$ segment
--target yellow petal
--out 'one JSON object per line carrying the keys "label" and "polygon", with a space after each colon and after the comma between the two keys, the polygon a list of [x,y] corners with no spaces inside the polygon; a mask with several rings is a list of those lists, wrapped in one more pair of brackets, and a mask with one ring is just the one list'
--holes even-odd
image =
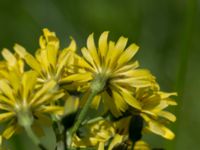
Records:
{"label": "yellow petal", "polygon": [[100,62],[99,57],[97,53],[97,51],[94,40],[93,34],[90,34],[87,40],[87,46],[88,50],[93,58],[94,61],[97,66],[100,66]]}
{"label": "yellow petal", "polygon": [[99,39],[99,43],[98,41],[99,47],[99,51],[102,58],[104,58],[106,56],[108,48],[108,44],[107,41],[109,32],[107,31],[106,31],[102,33]]}
{"label": "yellow petal", "polygon": [[129,128],[126,128],[130,125],[131,117],[132,116],[127,116],[129,117],[123,117],[123,118],[119,120],[114,122],[115,128],[118,130],[116,131],[122,135],[124,135],[128,133]]}
{"label": "yellow petal", "polygon": [[41,112],[45,113],[56,114],[62,115],[64,111],[64,108],[61,106],[45,106],[37,110],[39,113]]}
{"label": "yellow petal", "polygon": [[41,66],[35,58],[30,54],[26,54],[24,58],[26,62],[31,68],[39,73],[41,72]]}
{"label": "yellow petal", "polygon": [[62,72],[66,65],[70,56],[72,57],[69,52],[67,53],[66,53],[65,57],[64,55],[61,61],[59,63],[58,68],[56,73],[56,77],[59,77],[60,73],[62,73]]}
{"label": "yellow petal", "polygon": [[105,60],[105,66],[108,68],[110,68],[112,64],[111,65],[111,61],[113,58],[113,54],[115,50],[114,47],[115,49],[115,43],[113,41],[109,41],[109,44],[107,54]]}
{"label": "yellow petal", "polygon": [[158,92],[160,95],[162,99],[169,98],[171,96],[177,96],[177,93],[175,92],[170,93],[164,92]]}
{"label": "yellow petal", "polygon": [[114,73],[115,74],[124,73],[124,72],[129,70],[133,70],[139,67],[139,62],[137,61],[134,62],[127,65],[125,65],[117,69],[116,70]]}
{"label": "yellow petal", "polygon": [[148,110],[152,110],[157,107],[160,103],[161,99],[160,99],[159,95],[155,94],[146,98],[143,98],[141,101],[141,102],[143,105],[143,109]]}
{"label": "yellow petal", "polygon": [[119,52],[121,55],[120,51],[121,53],[125,48],[128,41],[128,38],[126,38],[122,36],[118,39],[118,40],[115,46],[115,47]]}
{"label": "yellow petal", "polygon": [[159,135],[167,139],[171,140],[175,137],[174,133],[163,125],[154,121],[150,121],[147,128],[151,131],[154,132],[154,133]]}
{"label": "yellow petal", "polygon": [[0,70],[5,69],[7,67],[6,62],[7,61],[0,61]]}
{"label": "yellow petal", "polygon": [[10,139],[15,132],[17,131],[18,127],[15,123],[14,125],[9,125],[3,132],[2,136],[6,139]]}
{"label": "yellow petal", "polygon": [[24,60],[25,58],[26,63],[32,68],[38,72],[42,71],[41,70],[41,67],[37,60],[29,53],[25,50],[26,49],[21,46],[17,44],[15,44],[14,49],[16,53],[20,55],[20,58],[21,56]]}
{"label": "yellow petal", "polygon": [[158,94],[162,97],[160,98],[164,100],[162,101],[164,101],[169,105],[176,106],[177,104],[176,100],[175,102],[174,99],[170,98],[172,96],[177,96],[177,93],[175,92],[170,93],[164,92],[159,91]]}
{"label": "yellow petal", "polygon": [[77,111],[79,106],[79,98],[75,96],[69,96],[66,101],[65,104],[65,106],[64,115],[68,115]]}
{"label": "yellow petal", "polygon": [[0,91],[4,92],[2,93],[4,94],[10,99],[13,101],[15,100],[13,93],[13,91],[11,87],[9,86],[5,80],[0,80]]}
{"label": "yellow petal", "polygon": [[89,73],[83,73],[70,75],[66,77],[61,80],[62,83],[67,82],[77,81],[82,82],[88,81],[92,79],[93,79],[92,74],[88,72]]}
{"label": "yellow petal", "polygon": [[34,98],[35,99],[31,100],[30,105],[32,105],[32,108],[36,109],[34,108],[40,108],[38,107],[42,105],[49,104],[51,102],[53,102],[52,98],[52,94],[43,94],[45,95],[41,95],[37,100],[34,96]]}
{"label": "yellow petal", "polygon": [[104,150],[104,142],[100,142],[98,148],[98,150]]}
{"label": "yellow petal", "polygon": [[47,51],[47,57],[49,62],[54,69],[55,69],[57,61],[58,53],[58,49],[57,49],[53,46],[49,45],[49,47],[48,45],[46,49]]}
{"label": "yellow petal", "polygon": [[99,66],[96,66],[94,58],[92,57],[88,50],[87,50],[85,47],[81,49],[82,54],[85,59],[95,68],[96,71],[98,67]]}
{"label": "yellow petal", "polygon": [[7,70],[2,70],[4,69],[0,70],[0,78],[4,78],[8,79],[9,78],[9,74]]}
{"label": "yellow petal", "polygon": [[46,96],[49,97],[50,96],[51,98],[51,95],[45,95],[47,92],[51,92],[51,90],[55,87],[56,83],[56,82],[52,80],[50,81],[45,83],[43,87],[37,92],[35,93],[33,98],[32,99],[30,103],[30,105],[34,103],[40,103],[38,102],[42,100],[41,99],[39,100],[40,97],[44,95],[46,97]]}
{"label": "yellow petal", "polygon": [[71,42],[69,46],[68,45],[68,49],[73,50],[71,51],[75,52],[77,47],[76,44],[75,40],[72,38],[71,37]]}
{"label": "yellow petal", "polygon": [[109,48],[108,56],[109,55],[110,55],[109,59],[110,61],[110,65],[108,65],[112,68],[113,68],[117,65],[116,61],[118,60],[119,56],[121,56],[121,55],[123,51],[126,46],[128,39],[124,37],[120,37],[116,44],[114,48],[112,49]]}
{"label": "yellow petal", "polygon": [[11,111],[12,111],[12,108],[14,107],[10,107],[10,106],[3,103],[2,105],[1,99],[2,101],[1,96],[0,94],[0,103],[1,101],[0,106],[0,110]]}
{"label": "yellow petal", "polygon": [[137,99],[134,98],[131,94],[131,93],[126,90],[122,88],[120,89],[123,91],[120,91],[121,95],[122,95],[124,100],[131,106],[135,108],[140,110],[141,108],[140,104],[137,100]]}
{"label": "yellow petal", "polygon": [[154,78],[154,77],[150,72],[149,70],[145,69],[135,69],[133,70],[129,70],[124,72],[124,75],[131,77],[134,77],[136,79],[142,79],[140,80],[145,79],[149,79],[150,80]]}
{"label": "yellow petal", "polygon": [[118,109],[123,112],[125,112],[126,109],[127,111],[128,106],[126,102],[122,96],[121,97],[120,93],[116,92],[118,91],[112,90],[113,99],[114,99],[117,109]]}
{"label": "yellow petal", "polygon": [[0,95],[0,102],[4,104],[6,104],[12,107],[14,107],[15,103],[15,102],[2,95]]}
{"label": "yellow petal", "polygon": [[91,106],[96,109],[100,108],[99,107],[99,105],[101,100],[101,96],[100,95],[96,95],[93,100]]}
{"label": "yellow petal", "polygon": [[145,114],[141,114],[141,115],[147,123],[147,125],[146,129],[149,130],[154,133],[163,137],[167,139],[172,140],[175,136],[173,132],[167,128],[162,124],[153,120],[146,115]]}
{"label": "yellow petal", "polygon": [[2,52],[2,54],[5,60],[8,62],[9,66],[13,66],[16,65],[17,61],[14,55],[7,49],[3,49]]}
{"label": "yellow petal", "polygon": [[104,102],[106,108],[107,107],[115,117],[118,117],[122,115],[122,114],[116,107],[116,105],[112,98],[111,98],[107,92],[103,92],[102,94],[102,98]]}
{"label": "yellow petal", "polygon": [[118,67],[119,67],[130,61],[137,52],[139,48],[136,44],[131,44],[122,54],[118,60],[117,63],[118,63]]}
{"label": "yellow petal", "polygon": [[[54,93],[49,101],[50,102],[54,102],[59,100],[68,94],[67,91],[56,91],[58,92]],[[48,101],[47,100],[47,102],[48,102]]]}
{"label": "yellow petal", "polygon": [[158,114],[158,115],[167,119],[173,122],[177,121],[176,120],[176,116],[173,114],[169,112],[165,111],[160,111]]}
{"label": "yellow petal", "polygon": [[54,36],[55,37],[56,36],[55,32],[51,32],[48,28],[43,28],[43,33],[45,38],[48,38],[50,36]]}
{"label": "yellow petal", "polygon": [[118,134],[116,134],[112,140],[109,146],[108,150],[112,150],[116,145],[122,143],[123,139],[123,136],[122,136]]}
{"label": "yellow petal", "polygon": [[15,44],[14,47],[15,52],[22,58],[24,58],[27,53],[26,49],[22,46],[18,44]]}
{"label": "yellow petal", "polygon": [[23,93],[23,100],[26,100],[33,90],[36,82],[37,76],[36,72],[32,71],[27,71],[29,72],[25,72],[23,75],[22,79]]}
{"label": "yellow petal", "polygon": [[49,73],[51,68],[50,65],[50,63],[48,59],[48,55],[46,50],[44,49],[42,49],[36,52],[36,56],[39,62],[40,62],[40,66],[41,65],[43,70],[47,73]]}
{"label": "yellow petal", "polygon": [[64,51],[71,51],[75,52],[77,48],[77,46],[75,41],[71,36],[70,40],[71,39],[70,45],[66,48],[62,50]]}
{"label": "yellow petal", "polygon": [[90,64],[86,62],[83,58],[77,55],[73,56],[75,57],[74,64],[74,66],[88,69],[88,70],[95,71],[93,67],[91,66],[90,65]]}
{"label": "yellow petal", "polygon": [[5,113],[1,113],[0,116],[0,122],[4,122],[4,121],[8,120],[14,116],[15,116],[15,113],[13,112],[7,112]]}
{"label": "yellow petal", "polygon": [[149,146],[146,142],[139,140],[141,141],[137,141],[134,147],[134,150],[151,150]]}
{"label": "yellow petal", "polygon": [[18,89],[19,91],[20,83],[21,73],[20,75],[14,71],[9,71],[11,72],[7,72],[7,75],[3,76],[8,79],[13,89],[17,91]]}
{"label": "yellow petal", "polygon": [[59,41],[57,37],[56,36],[55,32],[52,32],[50,31],[46,28],[44,28],[43,31],[44,36],[41,36],[39,41],[40,45],[40,47],[43,49],[47,47],[45,46],[51,45],[55,47],[57,50],[59,47]]}
{"label": "yellow petal", "polygon": [[[175,106],[179,104],[178,103],[172,99],[171,98],[167,98],[166,100],[165,98],[166,103],[169,105]],[[164,101],[164,100],[163,99],[163,101]]]}
{"label": "yellow petal", "polygon": [[161,100],[159,105],[157,105],[154,109],[154,111],[159,112],[164,109],[168,107],[169,105],[166,101],[162,100]]}
{"label": "yellow petal", "polygon": [[140,88],[147,87],[152,85],[152,83],[147,80],[137,80],[137,79],[133,77],[134,78],[122,78],[116,79],[111,81],[111,83],[119,84],[124,86],[128,85],[129,86]]}

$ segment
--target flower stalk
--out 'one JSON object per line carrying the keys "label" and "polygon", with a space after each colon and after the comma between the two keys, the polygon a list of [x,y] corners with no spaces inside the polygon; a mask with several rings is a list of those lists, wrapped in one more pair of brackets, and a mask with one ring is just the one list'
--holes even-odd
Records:
{"label": "flower stalk", "polygon": [[71,136],[73,136],[75,134],[79,127],[86,115],[92,102],[92,101],[96,95],[102,91],[105,87],[106,83],[107,80],[105,76],[99,75],[97,75],[93,82],[91,84],[91,93],[90,93],[86,102],[80,113],[77,118],[75,123],[71,130]]}
{"label": "flower stalk", "polygon": [[46,148],[42,145],[40,141],[33,131],[31,127],[33,122],[33,117],[29,110],[27,109],[21,109],[24,111],[19,111],[18,114],[18,120],[20,125],[23,126],[26,132],[29,137],[33,142],[36,145],[42,150],[46,150]]}
{"label": "flower stalk", "polygon": [[42,150],[47,150],[41,143],[40,141],[31,128],[31,126],[24,126],[25,130],[27,134],[34,143],[36,145]]}

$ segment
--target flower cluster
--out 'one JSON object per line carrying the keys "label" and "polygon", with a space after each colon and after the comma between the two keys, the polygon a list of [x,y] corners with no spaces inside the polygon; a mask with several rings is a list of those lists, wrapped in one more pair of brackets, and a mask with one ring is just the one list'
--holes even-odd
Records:
{"label": "flower cluster", "polygon": [[110,150],[115,149],[147,150],[151,147],[142,140],[142,135],[146,133],[151,132],[170,140],[174,138],[174,133],[165,126],[170,122],[174,122],[177,118],[165,109],[169,106],[178,104],[170,97],[176,96],[176,93],[168,93],[161,91],[159,86],[155,78],[149,70],[139,68],[139,62],[133,59],[139,48],[135,43],[131,44],[127,46],[128,39],[122,36],[116,42],[108,40],[109,31],[103,32],[98,41],[98,45],[95,44],[93,34],[89,35],[86,46],[81,49],[81,57],[77,52],[76,40],[72,39],[68,47],[61,49],[59,40],[54,32],[44,29],[43,34],[39,40],[39,47],[35,52],[35,56],[28,52],[25,48],[18,44],[14,44],[14,53],[6,49],[2,49],[2,55],[4,59],[0,62],[0,122],[3,126],[1,133],[1,145],[3,140],[7,140],[17,133],[24,129],[32,140],[37,145],[42,149],[47,149],[42,144],[39,137],[44,135],[43,126],[53,126],[55,132],[57,144],[56,149],[63,150],[67,148],[90,148],[102,150],[106,149]]}

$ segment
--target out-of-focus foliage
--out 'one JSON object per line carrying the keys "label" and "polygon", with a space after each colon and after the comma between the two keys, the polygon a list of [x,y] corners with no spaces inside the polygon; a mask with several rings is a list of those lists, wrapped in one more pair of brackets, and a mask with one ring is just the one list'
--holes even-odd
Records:
{"label": "out-of-focus foliage", "polygon": [[[69,43],[68,36],[72,35],[81,46],[84,42],[80,39],[86,39],[87,35],[92,32],[99,33],[106,30],[111,31],[110,37],[114,40],[121,35],[128,37],[130,42],[134,42],[140,45],[141,52],[137,56],[142,62],[141,66],[148,68],[157,76],[157,79],[163,89],[170,91],[177,91],[179,94],[177,101],[179,105],[176,109],[177,120],[176,125],[172,127],[176,134],[176,140],[164,142],[158,136],[146,136],[146,141],[153,143],[153,147],[164,147],[167,149],[185,150],[190,149],[199,149],[199,144],[200,132],[198,128],[200,125],[200,120],[198,116],[200,106],[199,97],[200,81],[199,77],[200,71],[199,62],[200,50],[199,44],[200,38],[200,1],[196,0],[130,0],[95,0],[97,1],[89,0],[23,0],[0,0],[0,50],[4,47],[12,47],[13,43],[17,42],[25,46],[30,52],[34,50],[38,44],[37,40],[41,32],[42,28],[47,27],[57,33],[61,40],[61,47],[65,46]],[[14,136],[11,150],[17,150],[30,149],[30,144],[25,134],[24,136]],[[51,147],[54,142],[47,139],[45,142]],[[54,136],[53,133],[48,131],[49,137]],[[19,143],[25,143],[24,147]],[[32,147],[33,150],[38,148]]]}

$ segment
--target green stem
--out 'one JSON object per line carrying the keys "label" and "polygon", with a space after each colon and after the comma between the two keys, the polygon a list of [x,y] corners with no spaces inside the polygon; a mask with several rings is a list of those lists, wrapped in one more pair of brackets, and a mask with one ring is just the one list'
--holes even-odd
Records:
{"label": "green stem", "polygon": [[78,116],[74,125],[71,130],[70,135],[73,136],[76,131],[77,131],[79,127],[86,115],[89,109],[90,105],[92,102],[93,98],[105,88],[106,83],[107,79],[105,75],[103,74],[98,74],[100,75],[96,75],[95,79],[92,81],[91,86],[91,92],[83,108]]}
{"label": "green stem", "polygon": [[33,131],[32,132],[31,126],[24,126],[25,130],[27,134],[32,140],[36,146],[37,145],[41,150],[47,150],[40,142],[40,141]]}
{"label": "green stem", "polygon": [[84,106],[80,112],[77,118],[76,117],[76,121],[74,125],[70,131],[69,134],[68,142],[71,147],[71,143],[73,136],[76,132],[87,114],[93,99],[94,99],[95,96],[101,92],[102,92],[106,85],[107,78],[106,77],[104,74],[97,74],[93,81],[92,82],[90,87],[91,93],[90,93],[88,98]]}
{"label": "green stem", "polygon": [[85,117],[87,113],[91,103],[93,99],[97,94],[97,92],[93,91],[92,91],[87,100],[82,110],[77,118],[76,122],[71,130],[71,135],[73,136],[76,132],[78,129],[81,123]]}

